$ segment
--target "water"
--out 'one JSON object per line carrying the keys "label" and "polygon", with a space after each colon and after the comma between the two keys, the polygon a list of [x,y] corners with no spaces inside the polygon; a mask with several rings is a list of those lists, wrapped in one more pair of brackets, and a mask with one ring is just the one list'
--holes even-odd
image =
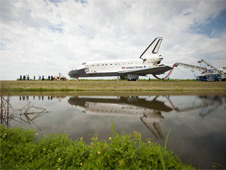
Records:
{"label": "water", "polygon": [[[167,147],[179,155],[181,154],[181,158],[184,163],[191,163],[198,168],[226,168],[226,129],[226,111],[226,95],[197,95],[143,96],[50,96],[33,96],[11,96],[10,99],[9,115],[1,118],[1,123],[6,126],[15,127],[20,127],[36,129],[40,136],[51,133],[67,133],[71,139],[78,139],[81,137],[88,142],[93,135],[97,134],[100,139],[107,139],[112,136],[111,127],[111,122],[113,121],[117,132],[127,134],[136,131],[141,133],[143,140],[150,138],[154,141],[164,145],[165,139],[170,129],[171,132],[168,141]],[[3,98],[7,99],[7,95]]]}

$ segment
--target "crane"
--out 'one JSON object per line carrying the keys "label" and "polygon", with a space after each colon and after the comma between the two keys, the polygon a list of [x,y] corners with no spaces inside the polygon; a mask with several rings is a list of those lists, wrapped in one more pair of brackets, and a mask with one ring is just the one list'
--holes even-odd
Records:
{"label": "crane", "polygon": [[198,61],[198,63],[202,63],[202,62],[206,64],[211,69],[206,69],[208,68],[204,67],[188,64],[178,62],[173,64],[172,68],[169,72],[164,78],[160,78],[157,76],[153,74],[154,77],[158,79],[162,79],[162,80],[166,79],[170,76],[173,71],[175,67],[182,66],[186,68],[189,68],[193,70],[197,70],[202,72],[202,74],[201,75],[196,77],[196,80],[203,81],[218,81],[220,80],[225,81],[226,79],[226,67],[221,68],[223,69],[218,69],[212,65],[202,59]]}
{"label": "crane", "polygon": [[209,67],[212,69],[208,70],[208,74],[207,76],[209,80],[210,78],[210,81],[216,81],[220,80],[225,81],[226,79],[226,68],[224,67],[221,69],[219,69],[209,63],[202,59],[197,62],[199,63],[204,63]]}
{"label": "crane", "polygon": [[205,64],[210,67],[212,68],[210,69],[206,69],[208,68],[193,65],[189,64],[181,63],[175,63],[175,67],[180,66],[182,66],[186,68],[191,68],[193,70],[195,69],[201,71],[202,73],[201,75],[196,77],[196,80],[203,81],[219,81],[221,79],[219,71],[217,68],[211,65],[203,60],[199,60],[198,63],[205,62]]}
{"label": "crane", "polygon": [[206,64],[208,66],[215,71],[220,74],[222,71],[218,69],[214,66],[205,61],[205,60],[202,59],[198,61],[198,63],[202,63],[202,62]]}

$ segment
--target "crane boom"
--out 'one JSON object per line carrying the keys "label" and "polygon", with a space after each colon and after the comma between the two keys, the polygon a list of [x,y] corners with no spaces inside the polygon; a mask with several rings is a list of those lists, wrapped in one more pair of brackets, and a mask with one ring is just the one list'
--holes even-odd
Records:
{"label": "crane boom", "polygon": [[178,63],[180,62],[176,63],[175,62],[175,67],[180,66],[186,67],[187,68],[196,69],[200,71],[206,71],[207,69],[203,67],[193,65],[182,63]]}
{"label": "crane boom", "polygon": [[202,63],[203,62],[204,63],[208,66],[214,70],[219,73],[221,73],[221,71],[219,70],[214,66],[205,61],[205,60],[202,59],[198,61],[198,63]]}

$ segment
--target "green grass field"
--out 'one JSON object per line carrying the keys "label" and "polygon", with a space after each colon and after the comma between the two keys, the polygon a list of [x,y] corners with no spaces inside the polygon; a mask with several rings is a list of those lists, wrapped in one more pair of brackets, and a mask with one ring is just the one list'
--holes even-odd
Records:
{"label": "green grass field", "polygon": [[164,81],[135,81],[127,81],[105,80],[86,80],[76,81],[71,81],[0,81],[1,85],[0,89],[10,89],[10,91],[18,92],[35,91],[89,91],[96,92],[100,91],[105,92],[116,92],[137,91],[141,92],[150,91],[176,91],[180,92],[193,91],[209,91],[207,92],[214,91],[219,91],[226,92],[226,82],[209,82],[191,81],[193,80],[187,81],[178,80]]}

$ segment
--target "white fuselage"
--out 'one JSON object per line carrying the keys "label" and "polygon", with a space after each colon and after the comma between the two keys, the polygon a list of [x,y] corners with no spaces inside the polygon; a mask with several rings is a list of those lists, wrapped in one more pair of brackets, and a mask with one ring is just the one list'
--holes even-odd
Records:
{"label": "white fuselage", "polygon": [[79,69],[83,67],[85,68],[86,73],[95,73],[112,72],[127,71],[132,70],[130,71],[137,69],[151,68],[157,66],[157,64],[152,62],[151,60],[146,60],[144,63],[142,59],[135,59],[133,60],[127,60],[109,61],[101,61],[97,63],[98,62],[92,63],[88,63],[83,66],[81,66],[77,68]]}
{"label": "white fuselage", "polygon": [[149,58],[145,60],[141,59],[124,60],[104,61],[94,62],[84,63],[80,66],[73,70],[71,71],[75,74],[73,75],[69,75],[72,77],[78,77],[101,76],[121,76],[126,75],[126,72],[146,69],[158,67],[162,59],[161,57],[157,55],[153,55],[152,58]]}

